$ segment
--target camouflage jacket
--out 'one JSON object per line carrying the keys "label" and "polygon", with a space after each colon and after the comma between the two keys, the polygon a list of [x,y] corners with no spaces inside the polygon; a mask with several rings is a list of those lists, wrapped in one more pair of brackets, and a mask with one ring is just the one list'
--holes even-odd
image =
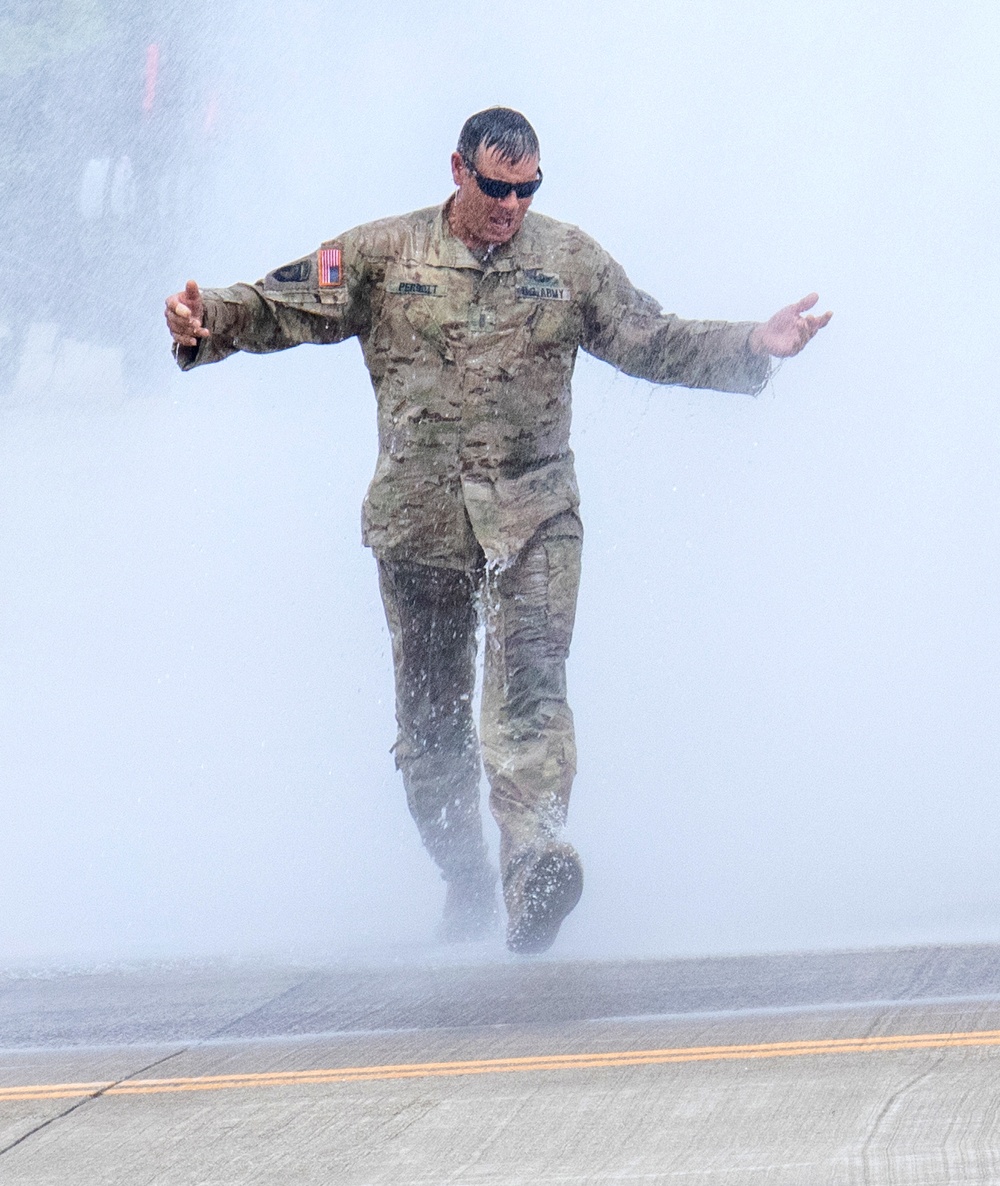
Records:
{"label": "camouflage jacket", "polygon": [[449,231],[446,205],[359,226],[301,259],[277,269],[256,284],[204,291],[208,337],[196,348],[174,347],[181,369],[221,359],[237,351],[272,352],[303,343],[331,343],[358,336],[378,400],[379,457],[363,510],[363,538],[381,557],[465,569],[482,561],[507,564],[546,520],[569,511],[573,522],[579,501],[569,443],[571,412],[570,381],[579,347],[630,375],[657,383],[755,394],[767,381],[770,361],[748,349],[751,323],[683,320],[664,313],[652,298],[632,286],[623,270],[596,242],[574,227],[529,211],[517,235],[481,262]]}

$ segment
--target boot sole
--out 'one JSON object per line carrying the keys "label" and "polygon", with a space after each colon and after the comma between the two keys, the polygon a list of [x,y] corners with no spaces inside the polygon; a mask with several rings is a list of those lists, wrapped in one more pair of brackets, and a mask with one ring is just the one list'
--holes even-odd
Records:
{"label": "boot sole", "polygon": [[538,954],[547,950],[554,942],[562,922],[579,902],[583,887],[583,870],[578,858],[561,852],[542,855],[526,881],[522,893],[525,905],[517,922],[508,932],[507,943],[509,950],[518,954]]}

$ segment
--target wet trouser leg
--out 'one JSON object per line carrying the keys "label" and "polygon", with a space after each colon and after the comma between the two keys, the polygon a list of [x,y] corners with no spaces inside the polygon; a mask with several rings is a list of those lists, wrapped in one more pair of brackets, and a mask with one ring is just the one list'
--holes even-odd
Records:
{"label": "wet trouser leg", "polygon": [[380,586],[392,643],[395,677],[398,736],[394,751],[396,763],[403,776],[408,805],[425,846],[447,880],[456,881],[480,874],[487,860],[479,806],[480,758],[473,716],[478,590],[482,574],[414,564],[401,564],[379,560]]}
{"label": "wet trouser leg", "polygon": [[508,567],[488,577],[485,596],[487,633],[481,731],[483,759],[491,787],[490,807],[501,831],[501,870],[517,854],[554,840],[565,821],[576,761],[573,717],[567,701],[566,664],[572,635],[579,582],[582,539],[578,517],[568,513],[545,523]]}

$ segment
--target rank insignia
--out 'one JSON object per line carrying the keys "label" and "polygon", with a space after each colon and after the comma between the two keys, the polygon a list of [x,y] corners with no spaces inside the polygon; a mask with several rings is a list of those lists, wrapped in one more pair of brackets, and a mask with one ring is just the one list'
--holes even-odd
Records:
{"label": "rank insignia", "polygon": [[469,309],[468,327],[471,332],[476,333],[494,332],[496,328],[496,314],[495,310],[473,305]]}
{"label": "rank insignia", "polygon": [[318,272],[319,278],[318,283],[320,288],[340,287],[342,283],[342,266],[341,249],[337,247],[329,247],[318,250]]}

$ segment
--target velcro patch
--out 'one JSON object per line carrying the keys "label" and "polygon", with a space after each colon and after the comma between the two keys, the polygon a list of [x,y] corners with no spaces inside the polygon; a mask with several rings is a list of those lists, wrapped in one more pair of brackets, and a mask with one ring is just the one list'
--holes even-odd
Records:
{"label": "velcro patch", "polygon": [[472,305],[469,312],[468,321],[468,327],[471,332],[478,333],[493,332],[496,328],[496,314],[495,310]]}
{"label": "velcro patch", "polygon": [[343,278],[341,251],[340,247],[324,247],[319,250],[317,255],[319,279],[318,283],[320,288],[329,288],[342,286]]}
{"label": "velcro patch", "polygon": [[272,279],[280,283],[299,283],[309,279],[311,272],[311,259],[303,259],[290,264],[286,265],[275,270],[271,275]]}
{"label": "velcro patch", "polygon": [[398,295],[410,295],[434,297],[442,296],[445,294],[439,290],[439,286],[434,284],[426,284],[410,281],[398,281],[386,286],[388,293]]}
{"label": "velcro patch", "polygon": [[572,297],[568,288],[537,284],[525,284],[516,286],[515,295],[517,300],[539,300],[570,301]]}

